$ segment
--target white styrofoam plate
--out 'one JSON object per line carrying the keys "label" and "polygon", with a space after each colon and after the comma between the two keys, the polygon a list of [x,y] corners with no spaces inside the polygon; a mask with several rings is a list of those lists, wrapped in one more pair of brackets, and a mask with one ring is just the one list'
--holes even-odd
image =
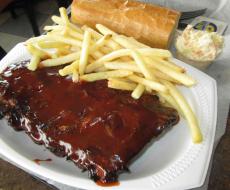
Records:
{"label": "white styrofoam plate", "polygon": [[[179,65],[185,67],[189,75],[193,76],[197,80],[198,84],[191,88],[180,87],[181,91],[184,95],[197,115],[204,138],[204,141],[200,144],[192,144],[190,132],[185,120],[181,118],[179,124],[171,129],[163,136],[160,139],[154,140],[148,145],[130,165],[131,173],[122,174],[119,178],[120,186],[114,186],[113,189],[168,189],[173,190],[193,188],[201,186],[204,182],[208,167],[212,151],[216,127],[217,107],[217,92],[215,80],[202,72],[182,62],[175,59],[174,61]],[[70,162],[65,161],[65,159],[56,157],[42,146],[35,145],[30,138],[22,132],[16,132],[9,126],[5,120],[0,120],[0,153],[16,165],[21,168],[33,174],[71,186],[86,189],[103,189],[88,178],[87,173],[83,173]],[[0,63],[0,71],[10,64],[14,62],[28,59],[30,57],[23,44],[17,44]],[[39,165],[32,160],[37,159],[44,159],[51,158],[53,162],[44,162]]]}

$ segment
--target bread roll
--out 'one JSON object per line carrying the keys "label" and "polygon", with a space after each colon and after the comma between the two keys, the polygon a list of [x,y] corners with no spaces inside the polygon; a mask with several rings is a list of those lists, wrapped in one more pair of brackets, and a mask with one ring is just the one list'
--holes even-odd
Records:
{"label": "bread roll", "polygon": [[82,25],[87,25],[94,28],[96,24],[102,24],[113,30],[118,33],[133,37],[139,41],[151,46],[152,47],[168,49],[174,32],[177,27],[178,22],[180,17],[180,13],[176,11],[166,8],[150,4],[127,0],[74,0],[72,4],[71,14],[73,22]]}

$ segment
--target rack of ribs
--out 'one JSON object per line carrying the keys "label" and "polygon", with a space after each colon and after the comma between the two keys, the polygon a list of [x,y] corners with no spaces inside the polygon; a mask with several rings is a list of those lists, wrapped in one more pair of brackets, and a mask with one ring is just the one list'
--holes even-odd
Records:
{"label": "rack of ribs", "polygon": [[69,160],[73,161],[80,169],[88,171],[91,178],[95,181],[105,183],[116,182],[119,173],[128,170],[128,165],[134,156],[135,156],[143,149],[146,144],[159,135],[168,128],[176,124],[179,120],[178,113],[173,109],[162,105],[156,95],[151,95],[145,94],[138,101],[132,98],[129,92],[111,89],[107,87],[107,82],[103,80],[89,83],[85,82],[73,83],[71,79],[67,77],[60,77],[58,73],[58,68],[40,68],[34,72],[30,71],[26,68],[27,61],[20,63],[11,65],[0,74],[0,116],[8,121],[9,125],[18,131],[23,130],[28,134],[35,143],[43,145],[58,156],[65,157]]}

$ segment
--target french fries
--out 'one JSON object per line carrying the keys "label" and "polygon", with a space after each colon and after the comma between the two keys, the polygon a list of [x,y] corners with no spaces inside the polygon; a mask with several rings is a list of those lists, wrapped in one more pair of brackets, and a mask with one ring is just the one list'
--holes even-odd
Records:
{"label": "french fries", "polygon": [[26,47],[29,52],[33,55],[37,55],[35,56],[42,58],[40,59],[45,59],[51,57],[51,55],[45,51],[41,49],[40,49],[34,45],[30,44],[29,43]]}
{"label": "french fries", "polygon": [[127,78],[130,79],[132,81],[137,82],[135,83],[141,84],[150,88],[153,90],[159,91],[161,92],[165,92],[165,94],[168,90],[163,84],[150,80],[140,77],[136,75],[131,75]]}
{"label": "french fries", "polygon": [[184,114],[180,107],[174,98],[168,93],[166,93],[158,92],[158,96],[161,98],[170,105],[177,110],[180,114],[180,115],[184,117]]}
{"label": "french fries", "polygon": [[79,64],[79,74],[82,75],[84,74],[85,70],[88,60],[89,52],[89,48],[91,39],[91,35],[87,30],[84,34],[84,38],[83,40],[81,54]]}
{"label": "french fries", "polygon": [[69,49],[70,46],[67,44],[62,42],[54,41],[40,41],[39,40],[38,45],[40,48],[49,49],[54,48],[61,49],[65,49],[65,48]]}
{"label": "french fries", "polygon": [[59,25],[54,25],[52,26],[46,26],[43,28],[45,31],[56,30],[60,30],[60,32],[63,28],[64,30],[64,27]]}
{"label": "french fries", "polygon": [[196,84],[196,81],[191,77],[183,73],[179,72],[176,71],[171,69],[160,63],[148,57],[146,58],[144,58],[147,63],[149,63],[149,65],[151,65],[158,70],[167,75],[168,75],[174,79],[178,81],[182,84],[186,86],[192,86]]}
{"label": "french fries", "polygon": [[75,61],[71,64],[64,67],[63,69],[59,70],[59,74],[62,76],[64,76],[69,75],[74,73],[72,72],[76,70],[77,71],[79,67],[79,60],[77,60]]}
{"label": "french fries", "polygon": [[36,55],[34,55],[31,59],[30,63],[28,65],[28,69],[32,71],[35,71],[37,68],[40,61],[40,57]]}
{"label": "french fries", "polygon": [[70,36],[79,40],[83,40],[83,35],[80,33],[71,29],[68,25],[65,29],[65,34],[66,34]]}
{"label": "french fries", "polygon": [[35,37],[27,40],[26,45],[28,51],[32,54],[32,58],[27,67],[32,71],[36,70],[39,66],[46,67],[52,67],[57,66],[61,67],[59,71],[60,76],[72,76],[73,82],[84,81],[92,82],[99,80],[108,80],[108,87],[113,89],[131,91],[131,96],[135,99],[139,99],[144,94],[157,94],[162,102],[176,109],[180,115],[184,117],[187,121],[191,131],[193,142],[198,143],[202,141],[202,135],[199,128],[199,124],[193,111],[190,106],[175,85],[183,85],[189,88],[197,83],[191,76],[187,75],[186,70],[172,62],[172,54],[168,50],[152,48],[140,42],[133,38],[118,34],[110,29],[100,24],[96,24],[96,30],[87,26],[79,27],[71,23],[64,8],[59,8],[60,16],[52,16],[52,19],[56,25],[43,27],[48,33],[40,37]]}
{"label": "french fries", "polygon": [[[65,22],[61,17],[55,16],[53,16],[50,18],[54,21],[53,22],[59,25],[65,26]],[[83,31],[73,24],[72,23],[68,23],[70,24],[68,25],[71,29],[76,31],[80,33],[83,33]]]}
{"label": "french fries", "polygon": [[47,36],[48,39],[57,41],[65,43],[70,45],[75,46],[81,47],[82,46],[82,42],[80,40],[69,37],[59,35],[55,34],[48,33]]}
{"label": "french fries", "polygon": [[70,23],[68,17],[66,9],[64,7],[60,7],[62,8],[59,8],[59,10],[61,17],[64,22],[64,23],[68,25]]}
{"label": "french fries", "polygon": [[114,61],[110,62],[104,62],[104,66],[108,69],[111,70],[115,70],[119,69],[132,71],[137,73],[141,73],[140,69],[138,67],[134,61],[126,61],[128,62],[120,61]]}
{"label": "french fries", "polygon": [[139,99],[141,97],[145,90],[145,86],[141,84],[138,84],[134,90],[133,91],[131,95],[134,99]]}
{"label": "french fries", "polygon": [[194,143],[200,143],[203,139],[199,126],[197,119],[194,113],[189,105],[181,93],[176,88],[176,87],[167,81],[162,81],[169,90],[171,95],[175,100],[180,107],[181,111],[182,110],[185,117],[189,125],[191,131],[192,137]]}
{"label": "french fries", "polygon": [[143,74],[147,79],[155,79],[155,77],[153,75],[148,69],[145,62],[141,56],[138,52],[134,50],[129,50],[131,51],[131,55],[133,58],[135,62]]}
{"label": "french fries", "polygon": [[113,34],[111,35],[115,35],[118,33],[115,33],[115,32],[100,24],[96,24],[96,29],[97,27],[98,31],[104,35]]}
{"label": "french fries", "polygon": [[109,88],[112,88],[122,90],[132,91],[135,90],[135,89],[137,85],[135,83],[131,83],[126,81],[122,81],[121,79],[115,78],[109,78],[108,85]]}
{"label": "french fries", "polygon": [[55,59],[49,59],[45,60],[40,63],[43,67],[52,67],[57,66],[64,65],[68,63],[70,63],[80,58],[80,52],[76,52],[69,54],[65,56],[59,57]]}
{"label": "french fries", "polygon": [[86,81],[91,82],[99,80],[102,80],[115,77],[117,78],[122,77],[126,77],[134,73],[130,72],[132,71],[120,70],[115,70],[117,71],[112,71],[102,72],[87,74],[80,77],[80,79]]}

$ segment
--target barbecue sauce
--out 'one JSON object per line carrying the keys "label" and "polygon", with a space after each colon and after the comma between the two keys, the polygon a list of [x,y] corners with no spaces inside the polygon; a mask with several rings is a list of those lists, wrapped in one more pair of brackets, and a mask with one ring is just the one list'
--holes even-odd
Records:
{"label": "barbecue sauce", "polygon": [[31,138],[35,143],[44,145],[51,151],[58,156],[65,157],[73,162],[83,170],[88,170],[91,178],[95,180],[100,185],[110,184],[117,185],[117,179],[118,173],[126,170],[128,162],[154,137],[158,136],[164,129],[174,125],[178,122],[179,118],[177,113],[174,109],[165,107],[161,105],[157,96],[147,95],[143,95],[139,100],[135,100],[131,97],[129,92],[111,89],[107,87],[107,81],[85,82],[73,83],[71,79],[67,77],[60,77],[58,73],[58,68],[42,68],[32,72],[26,68],[27,61],[21,64],[12,64],[1,74],[0,89],[1,98],[0,103],[0,115],[7,116],[9,124],[17,130],[24,130]]}
{"label": "barbecue sauce", "polygon": [[37,164],[40,165],[41,162],[51,162],[52,160],[53,159],[48,159],[50,158],[44,160],[40,159],[36,159],[32,160]]}

